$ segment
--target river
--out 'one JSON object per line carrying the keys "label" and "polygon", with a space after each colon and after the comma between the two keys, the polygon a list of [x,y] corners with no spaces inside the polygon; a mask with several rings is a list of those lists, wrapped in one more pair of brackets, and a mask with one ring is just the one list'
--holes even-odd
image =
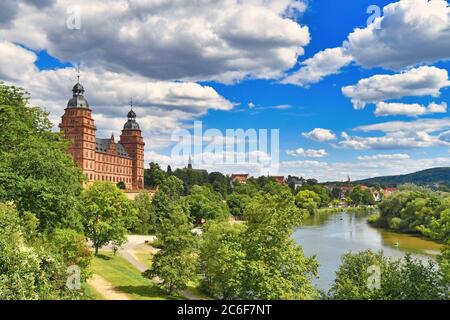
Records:
{"label": "river", "polygon": [[368,224],[366,215],[350,213],[339,213],[327,215],[310,217],[306,219],[302,227],[298,228],[293,235],[296,242],[302,246],[306,256],[311,256],[315,255],[319,264],[319,278],[315,279],[314,283],[318,288],[328,290],[335,277],[335,274],[341,262],[341,258],[344,253],[350,252],[354,253],[371,249],[376,251],[383,250],[386,255],[397,258],[402,257],[408,252],[420,259],[428,259],[437,255],[441,246],[437,243],[430,241],[411,235],[396,233],[381,229],[375,228]]}

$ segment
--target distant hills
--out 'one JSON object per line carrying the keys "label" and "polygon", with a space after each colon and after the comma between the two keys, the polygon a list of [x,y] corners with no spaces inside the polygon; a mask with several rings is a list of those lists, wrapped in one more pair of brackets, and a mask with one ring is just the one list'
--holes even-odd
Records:
{"label": "distant hills", "polygon": [[372,178],[356,181],[356,183],[367,184],[377,184],[387,186],[394,186],[407,183],[412,183],[418,185],[422,185],[445,184],[450,185],[450,167],[442,167],[440,168],[434,168],[421,171],[404,175],[386,176]]}

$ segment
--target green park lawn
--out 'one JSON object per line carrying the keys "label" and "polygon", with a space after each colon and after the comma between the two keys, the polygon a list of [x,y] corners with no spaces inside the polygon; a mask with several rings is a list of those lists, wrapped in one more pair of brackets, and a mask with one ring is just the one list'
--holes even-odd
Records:
{"label": "green park lawn", "polygon": [[[140,262],[148,268],[150,268],[152,263],[152,259],[153,255],[147,250],[145,249],[144,245],[140,247],[139,247],[134,250],[134,255],[139,262]],[[192,281],[188,286],[187,290],[198,297],[204,299],[211,299],[211,298],[203,293],[199,290],[200,281],[196,280],[198,281]]]}
{"label": "green park lawn", "polygon": [[[119,255],[113,256],[112,252],[101,251],[98,256],[93,258],[91,266],[91,270],[93,274],[98,274],[111,284],[117,292],[123,293],[129,296],[133,300],[153,300],[176,299],[182,299],[182,296],[171,296],[151,280],[144,277],[141,274],[137,269],[122,257]],[[87,285],[86,292],[89,299],[101,299],[101,294],[91,287]]]}

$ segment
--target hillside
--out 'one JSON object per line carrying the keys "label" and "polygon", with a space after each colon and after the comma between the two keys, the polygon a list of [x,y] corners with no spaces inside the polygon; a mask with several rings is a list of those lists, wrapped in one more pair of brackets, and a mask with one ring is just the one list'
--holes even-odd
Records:
{"label": "hillside", "polygon": [[376,184],[393,186],[407,183],[411,183],[419,185],[430,185],[439,183],[450,184],[450,167],[443,167],[439,168],[434,168],[421,171],[413,173],[403,175],[389,176],[378,177],[361,180],[357,181],[357,183],[368,184]]}

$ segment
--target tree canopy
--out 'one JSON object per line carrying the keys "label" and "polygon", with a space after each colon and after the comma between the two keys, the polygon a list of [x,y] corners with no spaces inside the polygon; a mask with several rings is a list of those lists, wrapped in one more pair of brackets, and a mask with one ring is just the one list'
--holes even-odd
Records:
{"label": "tree canopy", "polygon": [[81,217],[79,213],[79,196],[82,191],[82,184],[85,178],[70,156],[66,154],[67,143],[59,133],[55,133],[50,130],[52,126],[45,112],[40,108],[28,106],[28,96],[23,90],[0,83],[0,122],[2,126],[0,133],[0,201],[14,201],[19,212],[32,211],[39,220],[39,230],[42,231],[67,227],[82,230]]}
{"label": "tree canopy", "polygon": [[96,254],[98,254],[98,249],[103,246],[112,243],[117,246],[122,245],[126,239],[127,230],[132,227],[135,221],[137,213],[131,202],[127,198],[124,192],[109,182],[102,182],[98,181],[84,191],[82,197],[83,205],[84,227],[86,236],[92,241]]}

